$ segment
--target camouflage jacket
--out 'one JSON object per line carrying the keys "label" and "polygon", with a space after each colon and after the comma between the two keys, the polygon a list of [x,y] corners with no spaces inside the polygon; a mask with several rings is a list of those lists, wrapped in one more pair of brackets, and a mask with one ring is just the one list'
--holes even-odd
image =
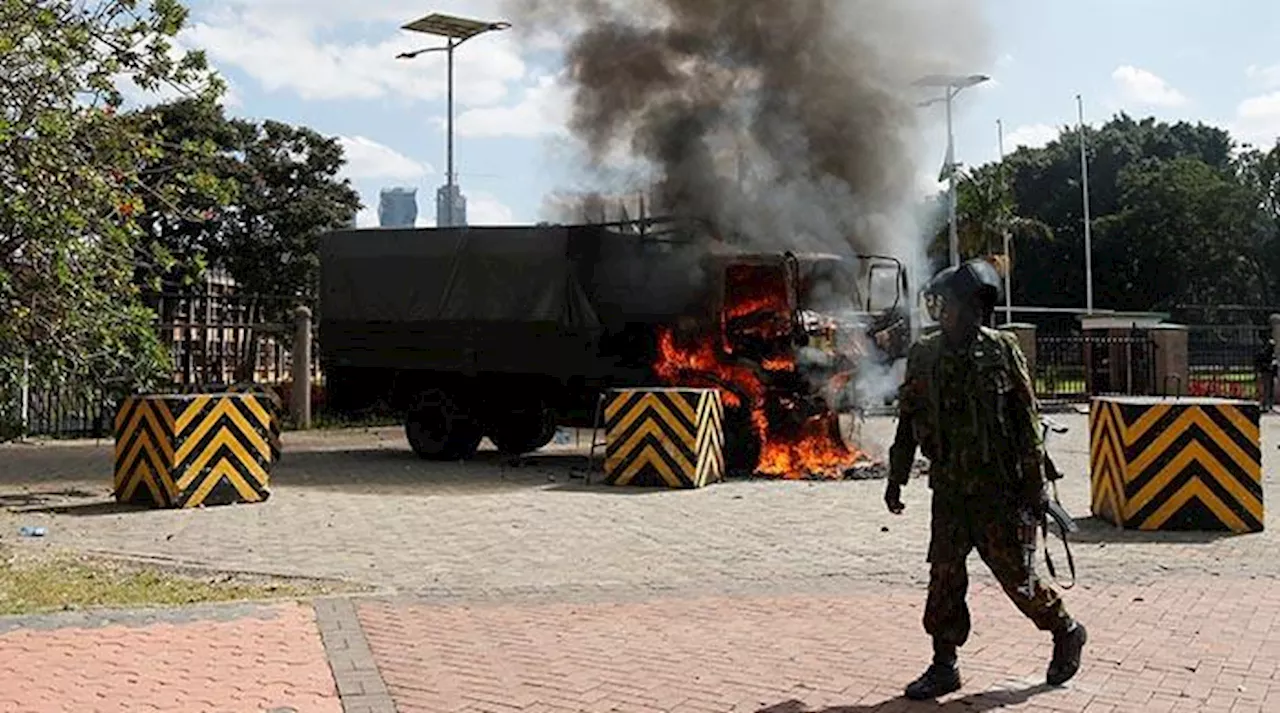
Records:
{"label": "camouflage jacket", "polygon": [[895,440],[890,452],[890,480],[903,485],[907,482],[917,447],[930,462],[929,485],[936,491],[960,496],[1003,491],[1021,501],[1039,496],[1043,491],[1043,452],[1036,401],[1025,357],[1014,335],[983,327],[965,348],[952,348],[940,333],[928,335],[912,346],[907,359],[906,376],[899,393],[899,420]]}

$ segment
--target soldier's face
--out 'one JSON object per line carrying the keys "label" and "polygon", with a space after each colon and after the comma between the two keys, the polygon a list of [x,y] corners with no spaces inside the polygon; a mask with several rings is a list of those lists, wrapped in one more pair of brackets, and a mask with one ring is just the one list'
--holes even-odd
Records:
{"label": "soldier's face", "polygon": [[973,330],[978,321],[977,312],[968,304],[948,299],[942,306],[939,321],[941,329],[946,336],[953,339],[963,337]]}

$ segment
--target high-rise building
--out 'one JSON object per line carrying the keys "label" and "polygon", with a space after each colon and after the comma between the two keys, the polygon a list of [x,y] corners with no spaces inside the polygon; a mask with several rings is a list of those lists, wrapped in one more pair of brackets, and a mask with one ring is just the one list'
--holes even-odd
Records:
{"label": "high-rise building", "polygon": [[466,200],[457,184],[451,186],[446,184],[437,190],[437,227],[467,227]]}
{"label": "high-rise building", "polygon": [[387,188],[380,191],[379,212],[379,225],[384,228],[406,228],[415,226],[418,213],[416,198],[417,188]]}

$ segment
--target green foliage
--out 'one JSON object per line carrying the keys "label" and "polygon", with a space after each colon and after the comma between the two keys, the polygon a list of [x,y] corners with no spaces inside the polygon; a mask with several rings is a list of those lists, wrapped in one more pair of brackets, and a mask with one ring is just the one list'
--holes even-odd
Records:
{"label": "green foliage", "polygon": [[241,132],[224,116],[222,108],[215,103],[201,98],[185,98],[142,110],[130,117],[140,130],[152,135],[163,152],[142,159],[137,175],[149,201],[135,220],[143,231],[135,252],[135,283],[155,291],[163,286],[178,289],[188,288],[202,278],[212,256],[217,255],[219,234],[229,210],[241,193],[235,177],[239,170],[238,153],[241,147]]}
{"label": "green foliage", "polygon": [[[1227,131],[1202,124],[1160,122],[1150,118],[1137,121],[1122,113],[1099,128],[1086,130],[1093,237],[1094,294],[1097,307],[1125,310],[1171,309],[1179,304],[1275,304],[1280,297],[1275,276],[1280,270],[1280,148],[1238,150]],[[1008,226],[1012,235],[1014,303],[1076,308],[1086,304],[1079,129],[1064,129],[1056,140],[1039,149],[1020,148],[1001,164],[983,166],[962,177],[958,189],[958,221],[962,251],[967,255],[998,253],[1002,226]],[[946,222],[934,244],[934,253],[945,256]]]}
{"label": "green foliage", "polygon": [[240,196],[224,223],[218,258],[247,293],[285,295],[309,301],[314,298],[318,280],[318,237],[325,232],[346,226],[360,206],[359,196],[347,180],[337,176],[345,162],[341,145],[333,138],[323,136],[312,130],[269,120],[260,126],[244,122],[237,122],[244,159],[236,174],[241,187]]}
{"label": "green foliage", "polygon": [[122,98],[115,83],[122,74],[147,90],[170,84],[209,100],[221,93],[221,84],[207,72],[203,55],[194,52],[177,58],[172,39],[185,22],[188,13],[177,1],[0,0],[0,193],[0,386],[13,384],[25,353],[40,374],[83,374],[102,382],[146,382],[164,362],[145,310],[138,308],[133,283],[134,251],[143,230],[137,219],[150,199],[139,179],[139,157],[158,166],[166,154],[163,146],[133,121],[115,115]]}

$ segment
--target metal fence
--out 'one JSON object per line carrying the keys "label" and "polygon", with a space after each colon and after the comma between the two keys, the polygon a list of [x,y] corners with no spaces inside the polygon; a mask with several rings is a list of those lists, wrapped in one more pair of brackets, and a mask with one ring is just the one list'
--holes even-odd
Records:
{"label": "metal fence", "polygon": [[158,334],[172,356],[175,369],[171,380],[176,384],[220,384],[251,381],[276,385],[289,377],[293,327],[293,311],[297,303],[294,298],[265,295],[156,293],[144,296],[144,303],[156,313]]}
{"label": "metal fence", "polygon": [[[143,303],[156,314],[155,328],[162,344],[169,350],[174,368],[165,386],[217,385],[248,382],[280,386],[287,395],[291,372],[291,357],[296,299],[274,296],[209,293],[155,293],[143,295]],[[87,375],[64,375],[56,378],[33,372],[24,396],[21,388],[1,389],[0,398],[12,405],[6,409],[20,421],[25,403],[26,435],[62,438],[105,438],[111,435],[118,397],[109,386]],[[321,379],[317,350],[313,341],[311,369],[313,380]]]}
{"label": "metal fence", "polygon": [[1190,396],[1214,397],[1255,400],[1260,396],[1261,375],[1259,357],[1264,357],[1269,363],[1272,348],[1268,341],[1270,329],[1251,325],[1218,326],[1199,325],[1188,327],[1188,380],[1184,392]]}
{"label": "metal fence", "polygon": [[1038,398],[1045,400],[1083,400],[1092,395],[1129,395],[1159,393],[1160,385],[1155,384],[1155,344],[1145,333],[1134,332],[1126,334],[1104,334],[1082,333],[1038,336],[1036,342],[1035,371],[1034,379]]}
{"label": "metal fence", "polygon": [[15,415],[19,420],[24,415],[20,412],[25,406],[26,432],[30,435],[54,436],[65,438],[104,438],[111,435],[115,411],[114,401],[105,388],[88,378],[73,375],[48,379],[32,373],[25,398],[21,392],[13,394],[12,401],[18,405]]}

